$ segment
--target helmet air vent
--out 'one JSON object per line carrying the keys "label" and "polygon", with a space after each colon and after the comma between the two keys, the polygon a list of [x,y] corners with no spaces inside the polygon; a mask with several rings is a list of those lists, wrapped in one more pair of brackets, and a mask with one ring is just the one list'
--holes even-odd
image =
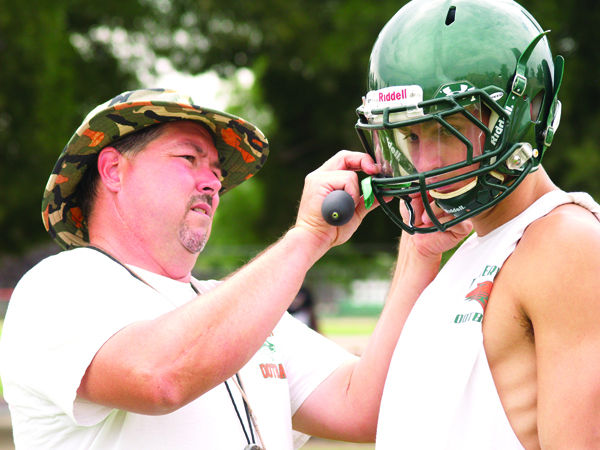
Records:
{"label": "helmet air vent", "polygon": [[450,6],[450,7],[447,14],[445,22],[445,25],[449,26],[450,25],[455,21],[456,7],[454,6]]}

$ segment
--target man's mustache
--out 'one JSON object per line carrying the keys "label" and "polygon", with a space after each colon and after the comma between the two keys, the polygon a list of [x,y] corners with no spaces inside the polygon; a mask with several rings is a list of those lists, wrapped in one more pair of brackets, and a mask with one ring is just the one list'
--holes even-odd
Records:
{"label": "man's mustache", "polygon": [[191,209],[193,205],[200,203],[205,203],[211,208],[211,212],[213,212],[213,196],[208,194],[202,194],[198,195],[194,195],[190,200],[188,203],[188,209]]}

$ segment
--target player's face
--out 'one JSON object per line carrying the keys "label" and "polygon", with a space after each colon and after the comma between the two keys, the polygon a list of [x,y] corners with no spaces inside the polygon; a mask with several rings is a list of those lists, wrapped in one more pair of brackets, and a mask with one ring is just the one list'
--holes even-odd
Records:
{"label": "player's face", "polygon": [[164,131],[158,138],[151,142],[141,151],[127,159],[124,170],[123,189],[120,195],[120,208],[132,231],[148,250],[168,257],[183,251],[196,254],[202,250],[210,234],[214,213],[219,203],[219,195],[221,174],[218,161],[218,154],[210,134],[204,127],[189,121],[181,121],[164,125]]}
{"label": "player's face", "polygon": [[[461,163],[467,159],[468,151],[467,145],[458,138],[450,129],[435,121],[430,121],[424,123],[399,129],[396,138],[403,141],[402,146],[415,169],[420,173],[442,168]],[[485,136],[482,130],[461,114],[455,114],[447,119],[448,124],[472,143],[473,147],[473,157],[481,155],[482,146]],[[440,181],[466,173],[477,168],[479,164],[473,164],[440,175],[431,177],[426,181],[430,183]],[[472,178],[439,188],[440,192],[448,192],[456,190],[472,182]]]}

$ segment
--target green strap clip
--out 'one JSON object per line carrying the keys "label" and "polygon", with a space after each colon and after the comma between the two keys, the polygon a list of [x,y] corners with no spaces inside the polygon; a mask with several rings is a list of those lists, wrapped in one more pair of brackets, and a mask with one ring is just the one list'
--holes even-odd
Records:
{"label": "green strap clip", "polygon": [[363,199],[367,210],[370,209],[373,204],[375,199],[371,182],[372,178],[371,176],[364,178],[361,182],[361,188],[363,195]]}

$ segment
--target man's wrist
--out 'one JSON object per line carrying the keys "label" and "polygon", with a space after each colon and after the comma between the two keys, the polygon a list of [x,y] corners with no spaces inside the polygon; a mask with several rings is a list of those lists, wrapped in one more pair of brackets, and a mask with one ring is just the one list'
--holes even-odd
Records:
{"label": "man's wrist", "polygon": [[304,255],[311,266],[315,263],[331,248],[330,237],[324,233],[320,235],[305,228],[297,225],[289,229],[284,236],[283,239],[289,242],[292,247],[297,251],[299,251]]}

